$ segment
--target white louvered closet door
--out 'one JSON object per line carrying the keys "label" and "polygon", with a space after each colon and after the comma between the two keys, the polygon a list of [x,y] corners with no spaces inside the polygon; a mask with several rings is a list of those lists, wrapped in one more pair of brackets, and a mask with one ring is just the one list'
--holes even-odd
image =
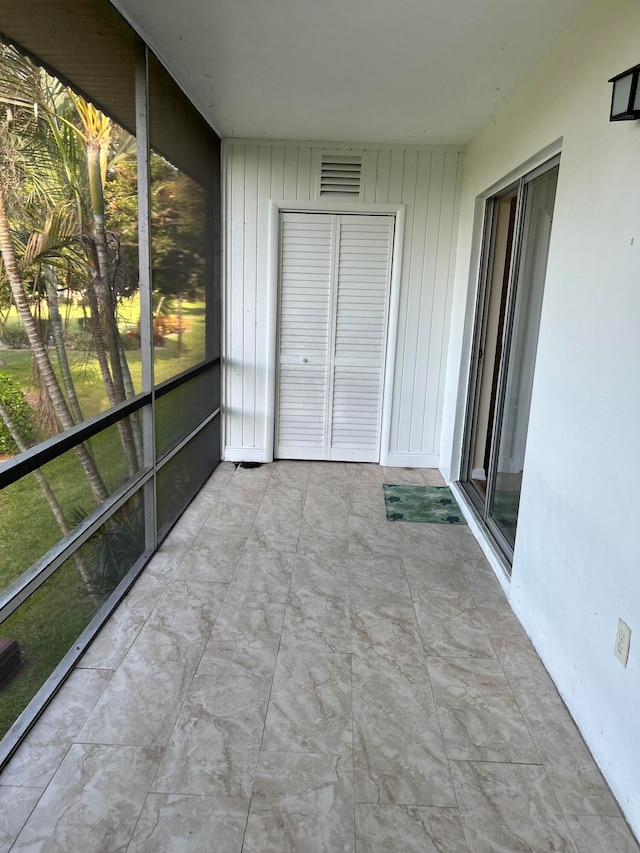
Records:
{"label": "white louvered closet door", "polygon": [[379,459],[380,429],[394,223],[392,216],[301,214],[286,213],[281,217],[281,259],[278,392],[275,455],[280,458],[317,459],[375,462]]}
{"label": "white louvered closet door", "polygon": [[331,289],[334,261],[334,217],[330,215],[282,213],[281,218],[279,355],[279,371],[275,455],[280,458],[303,459],[326,459],[327,395],[331,309]]}

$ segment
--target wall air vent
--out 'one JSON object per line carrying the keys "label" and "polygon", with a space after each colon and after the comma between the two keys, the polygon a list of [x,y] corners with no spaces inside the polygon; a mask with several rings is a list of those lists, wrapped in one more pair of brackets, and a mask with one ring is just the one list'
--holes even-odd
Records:
{"label": "wall air vent", "polygon": [[360,198],[362,170],[362,156],[358,154],[323,154],[320,173],[320,198],[328,198],[345,197],[355,200]]}

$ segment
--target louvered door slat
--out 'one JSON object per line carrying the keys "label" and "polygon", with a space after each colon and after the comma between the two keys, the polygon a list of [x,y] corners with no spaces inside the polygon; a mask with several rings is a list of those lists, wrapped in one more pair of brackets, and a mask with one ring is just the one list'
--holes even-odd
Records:
{"label": "louvered door slat", "polygon": [[[381,410],[394,219],[388,216],[301,214],[281,214],[281,244],[278,400],[276,427],[276,457],[377,462],[379,454]],[[326,192],[338,187],[341,192],[355,183],[353,168],[362,166],[356,158],[346,158],[341,162],[322,164]]]}
{"label": "louvered door slat", "polygon": [[328,358],[334,217],[330,215],[282,214],[281,223],[280,308],[278,391],[275,454],[282,458],[324,458],[325,448],[328,374]]}
{"label": "louvered door slat", "polygon": [[385,359],[390,271],[393,236],[393,217],[355,216],[341,216],[340,223],[337,306],[334,353],[330,459],[378,461],[379,451],[383,372]]}

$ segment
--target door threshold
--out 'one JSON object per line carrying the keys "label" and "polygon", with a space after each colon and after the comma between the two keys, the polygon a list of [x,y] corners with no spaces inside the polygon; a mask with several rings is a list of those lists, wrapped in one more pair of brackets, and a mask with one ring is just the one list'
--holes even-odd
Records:
{"label": "door threshold", "polygon": [[508,600],[509,599],[511,580],[511,566],[485,527],[475,507],[458,481],[449,484],[451,489],[472,533],[477,541],[499,582]]}

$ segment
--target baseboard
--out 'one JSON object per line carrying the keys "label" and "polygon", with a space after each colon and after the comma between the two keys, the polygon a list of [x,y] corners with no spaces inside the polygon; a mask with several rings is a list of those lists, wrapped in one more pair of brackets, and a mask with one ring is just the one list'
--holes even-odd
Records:
{"label": "baseboard", "polygon": [[266,449],[256,448],[232,447],[227,446],[224,450],[223,458],[225,461],[240,462],[246,461],[255,462],[267,462],[272,461],[268,457]]}
{"label": "baseboard", "polygon": [[389,467],[437,468],[439,468],[439,454],[421,454],[407,453],[391,452],[386,455],[382,454],[380,464]]}
{"label": "baseboard", "polygon": [[[386,457],[382,456],[379,464],[390,467],[439,468],[439,454],[388,453]],[[223,460],[235,462],[247,461],[258,462],[271,462],[273,458],[268,455],[266,450],[262,448],[251,448],[227,446],[224,450]]]}

